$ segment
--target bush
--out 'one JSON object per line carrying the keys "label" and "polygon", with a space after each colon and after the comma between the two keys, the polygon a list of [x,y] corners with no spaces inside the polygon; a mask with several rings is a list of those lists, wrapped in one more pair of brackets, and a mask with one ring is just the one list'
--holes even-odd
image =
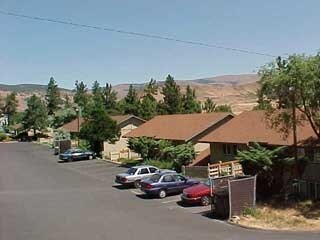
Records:
{"label": "bush", "polygon": [[4,133],[0,132],[0,142],[2,142],[6,140],[7,139],[7,135]]}
{"label": "bush", "polygon": [[149,165],[151,165],[157,167],[161,169],[174,169],[174,162],[170,161],[153,160],[146,160],[145,159],[144,164]]}
{"label": "bush", "polygon": [[243,210],[242,215],[245,216],[251,216],[256,218],[260,216],[261,213],[260,210],[255,207],[247,207]]}
{"label": "bush", "polygon": [[135,159],[125,158],[121,158],[117,160],[121,163],[122,166],[131,167],[141,164],[141,159]]}

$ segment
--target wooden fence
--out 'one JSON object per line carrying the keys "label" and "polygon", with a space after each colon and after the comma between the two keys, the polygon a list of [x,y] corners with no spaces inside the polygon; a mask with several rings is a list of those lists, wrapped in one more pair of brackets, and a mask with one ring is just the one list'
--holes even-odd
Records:
{"label": "wooden fence", "polygon": [[242,166],[239,161],[234,161],[222,162],[220,161],[219,163],[211,164],[209,162],[208,167],[208,177],[211,178],[216,178],[221,176],[236,175],[243,175],[243,171]]}

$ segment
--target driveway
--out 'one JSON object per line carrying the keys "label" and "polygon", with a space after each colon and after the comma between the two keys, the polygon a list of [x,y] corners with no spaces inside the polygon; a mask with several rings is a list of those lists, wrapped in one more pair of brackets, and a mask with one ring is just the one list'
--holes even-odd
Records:
{"label": "driveway", "polygon": [[268,239],[319,239],[319,234],[313,233],[294,233],[247,230],[208,218],[204,214],[208,208],[204,207],[195,207],[183,208],[176,203],[178,197],[174,196],[164,199],[148,199],[143,196],[140,191],[132,189],[121,189],[114,187],[113,181],[115,174],[124,170],[116,165],[98,160],[85,161],[69,163],[57,163],[57,157],[52,155],[52,149],[40,145],[29,143],[10,143],[8,144],[0,144],[0,240],[41,240],[66,239],[70,240],[131,239],[147,240],[180,239],[220,239],[257,239],[261,240]]}

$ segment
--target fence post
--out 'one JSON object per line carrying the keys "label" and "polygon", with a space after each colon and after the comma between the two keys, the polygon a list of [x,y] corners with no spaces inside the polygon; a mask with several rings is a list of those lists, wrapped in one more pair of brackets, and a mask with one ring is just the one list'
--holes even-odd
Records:
{"label": "fence post", "polygon": [[234,163],[232,161],[231,166],[231,175],[235,176]]}
{"label": "fence post", "polygon": [[182,165],[181,170],[182,168],[182,174],[185,175],[186,175],[186,171],[185,167],[186,169],[185,165]]}

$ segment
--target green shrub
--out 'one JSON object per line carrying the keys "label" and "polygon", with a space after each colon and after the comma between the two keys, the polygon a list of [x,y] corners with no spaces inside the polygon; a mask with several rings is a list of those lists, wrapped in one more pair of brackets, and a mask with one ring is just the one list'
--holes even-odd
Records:
{"label": "green shrub", "polygon": [[260,210],[255,207],[247,207],[243,210],[242,215],[245,216],[251,216],[256,218],[260,216],[261,214]]}
{"label": "green shrub", "polygon": [[122,166],[131,167],[138,165],[142,163],[142,160],[140,159],[135,159],[125,158],[121,158],[117,160],[121,163]]}
{"label": "green shrub", "polygon": [[7,135],[4,133],[0,132],[0,142],[2,142],[6,140],[7,139]]}
{"label": "green shrub", "polygon": [[149,165],[151,165],[157,167],[161,169],[174,169],[174,162],[170,161],[153,160],[146,160],[145,159],[144,164]]}

